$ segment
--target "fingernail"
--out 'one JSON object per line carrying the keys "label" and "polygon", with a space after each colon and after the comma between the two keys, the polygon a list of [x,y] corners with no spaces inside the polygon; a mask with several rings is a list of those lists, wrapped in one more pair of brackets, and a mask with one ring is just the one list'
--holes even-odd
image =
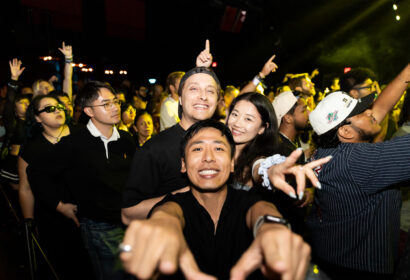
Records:
{"label": "fingernail", "polygon": [[301,191],[298,196],[298,199],[301,200],[302,200],[304,193],[305,192]]}
{"label": "fingernail", "polygon": [[316,185],[316,186],[318,189],[322,189],[321,183],[318,181]]}
{"label": "fingernail", "polygon": [[304,150],[302,149],[304,148],[301,147],[297,148],[297,150]]}
{"label": "fingernail", "polygon": [[292,192],[289,192],[288,194],[291,198],[296,199],[297,199],[296,195]]}
{"label": "fingernail", "polygon": [[327,158],[332,159],[333,157],[334,156],[331,155],[327,156]]}

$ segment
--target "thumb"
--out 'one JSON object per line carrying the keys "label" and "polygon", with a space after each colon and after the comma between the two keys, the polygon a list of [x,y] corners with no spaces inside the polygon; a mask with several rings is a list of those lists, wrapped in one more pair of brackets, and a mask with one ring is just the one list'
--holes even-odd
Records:
{"label": "thumb", "polygon": [[258,246],[255,240],[249,248],[248,248],[235,265],[231,270],[230,277],[231,280],[237,280],[246,279],[247,276],[260,267],[261,267],[263,258]]}
{"label": "thumb", "polygon": [[204,273],[200,271],[198,266],[190,250],[188,249],[187,249],[181,254],[180,259],[180,267],[186,279],[191,280],[216,280],[216,278],[210,275]]}
{"label": "thumb", "polygon": [[78,228],[79,226],[80,228],[80,224],[76,216],[75,217],[75,213],[72,217],[72,219]]}

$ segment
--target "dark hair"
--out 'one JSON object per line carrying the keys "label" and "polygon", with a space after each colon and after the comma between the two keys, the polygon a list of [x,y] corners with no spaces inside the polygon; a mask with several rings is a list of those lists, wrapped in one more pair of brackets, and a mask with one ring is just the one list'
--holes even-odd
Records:
{"label": "dark hair", "polygon": [[152,119],[152,115],[146,110],[138,110],[136,113],[136,115],[134,120],[134,124],[136,127],[138,119],[143,115],[147,115],[151,116]]}
{"label": "dark hair", "polygon": [[89,82],[83,87],[79,93],[76,98],[76,102],[80,107],[82,109],[88,106],[93,102],[98,99],[100,90],[104,88],[108,89],[114,95],[115,95],[115,91],[109,84],[97,81],[92,81],[90,82]]}
{"label": "dark hair", "polygon": [[66,92],[58,90],[54,90],[50,92],[49,91],[48,96],[57,97],[57,98],[61,97],[65,97],[69,98],[69,96]]}
{"label": "dark hair", "polygon": [[121,114],[127,109],[130,107],[133,107],[134,108],[132,104],[129,102],[124,102],[126,103],[121,103]]}
{"label": "dark hair", "polygon": [[220,92],[220,88],[221,88],[219,80],[216,75],[211,69],[204,67],[196,67],[185,73],[185,74],[181,79],[178,91],[178,95],[181,96],[184,88],[185,83],[190,76],[197,74],[207,74],[211,76],[213,78],[217,85],[217,91],[219,96]]}
{"label": "dark hair", "polygon": [[257,92],[251,92],[240,95],[234,99],[229,109],[229,115],[226,123],[229,123],[229,117],[235,106],[240,101],[244,100],[253,104],[256,108],[262,119],[262,123],[265,127],[265,131],[260,135],[258,135],[244,147],[241,153],[235,163],[235,168],[234,177],[236,181],[246,184],[252,177],[251,171],[251,167],[254,161],[259,157],[271,156],[276,151],[278,143],[278,131],[276,115],[272,105],[267,97]]}
{"label": "dark hair", "polygon": [[375,80],[376,76],[373,71],[367,68],[362,67],[358,67],[342,75],[339,80],[340,90],[349,93],[352,88],[357,85],[362,83],[366,80],[370,78],[370,79]]}
{"label": "dark hair", "polygon": [[297,86],[298,87],[302,87],[302,81],[308,77],[306,73],[301,73],[303,74],[295,74],[290,77],[287,83],[289,87],[293,90],[295,90]]}
{"label": "dark hair", "polygon": [[206,119],[208,120],[202,120],[195,123],[186,131],[184,136],[181,142],[181,154],[182,158],[185,158],[185,150],[186,146],[190,139],[194,137],[197,133],[203,129],[208,128],[214,128],[220,131],[222,136],[226,137],[229,143],[231,150],[231,158],[233,158],[235,154],[235,143],[232,136],[231,132],[228,127],[224,124],[218,121],[210,119]]}
{"label": "dark hair", "polygon": [[182,78],[185,74],[185,72],[179,71],[175,71],[177,72],[173,72],[168,75],[166,81],[166,89],[168,93],[171,93],[170,86],[171,85],[175,86],[177,80]]}
{"label": "dark hair", "polygon": [[[25,123],[25,127],[27,139],[31,139],[35,137],[40,134],[43,130],[43,129],[40,123],[38,123],[35,117],[40,106],[41,100],[45,99],[46,98],[50,98],[55,100],[60,104],[64,104],[58,100],[59,99],[54,96],[44,95],[37,95],[37,96],[33,98],[30,104],[27,109]],[[65,112],[66,124],[68,119],[66,111]]]}

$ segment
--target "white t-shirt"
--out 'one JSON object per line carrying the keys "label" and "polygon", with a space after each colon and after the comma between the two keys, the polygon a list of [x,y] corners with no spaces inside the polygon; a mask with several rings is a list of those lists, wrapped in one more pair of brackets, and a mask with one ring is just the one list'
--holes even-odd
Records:
{"label": "white t-shirt", "polygon": [[170,96],[168,96],[163,102],[161,106],[160,113],[160,131],[162,131],[174,125],[180,121],[179,117],[178,116],[178,101],[174,99]]}

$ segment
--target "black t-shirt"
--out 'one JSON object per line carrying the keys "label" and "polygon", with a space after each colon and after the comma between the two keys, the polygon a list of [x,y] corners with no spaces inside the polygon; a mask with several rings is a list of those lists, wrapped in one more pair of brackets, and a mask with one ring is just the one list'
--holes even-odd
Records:
{"label": "black t-shirt", "polygon": [[[161,201],[154,208],[166,202],[171,201],[175,202],[180,205],[183,211],[185,222],[185,226],[183,232],[188,245],[201,271],[215,276],[219,279],[229,279],[229,275],[230,269],[234,266],[241,256],[248,248],[253,240],[253,236],[252,231],[246,226],[246,215],[249,208],[257,202],[263,200],[260,196],[252,191],[235,190],[229,187],[227,197],[222,209],[219,219],[216,232],[214,230],[214,224],[209,214],[203,206],[201,206],[191,192],[179,193],[175,195],[168,195]],[[257,280],[262,278],[258,270],[252,278],[258,275]]]}
{"label": "black t-shirt", "polygon": [[23,145],[19,155],[22,159],[28,163],[26,171],[29,183],[35,199],[34,216],[38,223],[49,223],[54,225],[59,223],[66,222],[67,219],[62,216],[56,209],[59,201],[70,202],[68,193],[64,191],[64,189],[53,186],[49,186],[43,183],[43,178],[48,175],[42,167],[49,165],[54,155],[55,150],[55,146],[46,139],[43,134],[39,134],[34,138]]}
{"label": "black t-shirt", "polygon": [[127,208],[135,205],[144,200],[167,194],[173,191],[188,186],[188,181],[185,174],[181,173],[181,151],[180,144],[185,132],[178,123],[155,136],[145,143],[144,146],[135,153],[123,196],[123,208]]}

